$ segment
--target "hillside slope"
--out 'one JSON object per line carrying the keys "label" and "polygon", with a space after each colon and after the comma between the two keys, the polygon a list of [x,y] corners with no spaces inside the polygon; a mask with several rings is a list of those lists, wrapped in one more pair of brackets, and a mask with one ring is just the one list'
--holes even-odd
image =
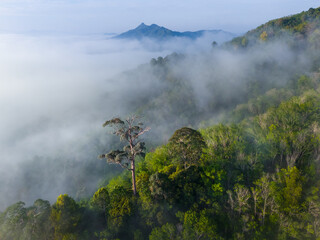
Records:
{"label": "hillside slope", "polygon": [[[77,201],[67,194],[61,194],[53,205],[39,198],[30,208],[20,201],[0,213],[0,239],[8,240],[15,239],[114,239],[182,239],[320,239],[320,69],[318,38],[316,34],[320,31],[319,20],[319,9],[311,9],[300,14],[271,21],[230,42],[222,48],[214,48],[211,52],[190,56],[173,54],[164,58],[160,57],[136,69],[122,74],[116,79],[121,91],[115,93],[113,88],[108,94],[125,113],[135,112],[145,116],[146,125],[151,125],[150,138],[145,138],[146,142],[158,143],[158,147],[152,146],[144,159],[140,159],[136,168],[138,197],[132,194],[130,171],[126,171],[99,187],[91,198]],[[316,36],[314,43],[311,36]],[[308,26],[305,32],[303,26]]]}
{"label": "hillside slope", "polygon": [[243,36],[235,38],[230,43],[236,48],[250,47],[263,42],[270,42],[282,39],[283,40],[288,42],[292,47],[301,48],[305,47],[308,45],[314,47],[319,48],[320,30],[320,8],[315,9],[311,8],[308,10],[294,15],[272,20],[248,32]]}

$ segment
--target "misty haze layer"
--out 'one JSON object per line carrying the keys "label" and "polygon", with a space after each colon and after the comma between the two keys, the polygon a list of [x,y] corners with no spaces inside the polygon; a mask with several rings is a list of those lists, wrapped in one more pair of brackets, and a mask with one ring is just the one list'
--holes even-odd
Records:
{"label": "misty haze layer", "polygon": [[[54,201],[59,194],[67,193],[76,198],[88,196],[95,190],[100,181],[114,169],[120,170],[97,159],[98,155],[111,148],[114,144],[101,126],[105,120],[114,116],[126,116],[135,112],[143,115],[146,122],[152,129],[147,140],[156,143],[165,142],[175,129],[184,126],[196,127],[204,120],[214,120],[224,111],[249,98],[244,86],[259,82],[262,91],[285,84],[293,76],[306,68],[308,62],[303,55],[298,55],[282,43],[267,44],[262,48],[254,48],[245,53],[229,51],[211,47],[212,38],[206,36],[194,42],[173,40],[160,47],[149,40],[139,41],[107,40],[99,36],[65,37],[38,37],[18,35],[0,35],[0,69],[2,76],[0,91],[1,127],[0,145],[1,157],[0,177],[2,184],[0,191],[0,209],[20,199],[28,204],[38,198]],[[174,54],[169,57],[155,59],[149,64],[150,59],[169,54],[174,51],[187,54]],[[265,65],[278,66],[269,72]]]}
{"label": "misty haze layer", "polygon": [[115,76],[126,70],[133,69],[143,63],[149,62],[152,57],[165,56],[173,51],[184,52],[189,52],[208,49],[212,40],[209,35],[195,41],[184,39],[169,41],[160,46],[148,39],[141,41],[111,40],[99,35],[85,36],[8,35],[2,34],[0,38],[0,49],[2,53],[0,59],[0,69],[2,77],[0,83],[0,108],[1,112],[0,127],[0,152],[1,156],[0,165],[0,176],[2,184],[0,191],[0,209],[16,201],[21,200],[29,203],[38,198],[53,200],[63,191],[79,197],[94,191],[99,181],[104,177],[110,168],[104,162],[98,161],[96,157],[107,147],[105,132],[101,125],[106,119],[115,115],[130,114],[130,98],[126,99],[123,94],[128,91],[133,99],[136,93],[156,86],[156,80],[145,73],[141,74],[141,82],[134,80],[121,80],[119,76]]}
{"label": "misty haze layer", "polygon": [[[76,170],[84,167],[78,162],[96,161],[96,154],[90,140],[92,135],[102,135],[101,123],[108,117],[119,112],[114,103],[101,101],[101,96],[107,91],[112,91],[114,82],[109,82],[108,79],[126,69],[134,68],[139,64],[146,62],[152,57],[162,53],[145,51],[138,42],[133,42],[105,40],[103,36],[78,37],[64,36],[57,37],[14,35],[0,35],[0,49],[2,53],[0,59],[1,82],[0,93],[0,101],[1,117],[0,122],[1,182],[4,183],[0,189],[0,208],[17,200],[31,201],[37,198],[55,199],[60,192],[69,190],[68,183],[78,181],[73,179],[82,173]],[[88,184],[96,185],[98,179],[88,180]],[[61,163],[50,165],[52,161]],[[74,168],[74,172],[65,169]],[[75,159],[77,166],[67,166],[74,165]],[[25,163],[35,161],[29,165]],[[85,183],[76,183],[81,186]],[[37,161],[32,160],[36,157]]]}

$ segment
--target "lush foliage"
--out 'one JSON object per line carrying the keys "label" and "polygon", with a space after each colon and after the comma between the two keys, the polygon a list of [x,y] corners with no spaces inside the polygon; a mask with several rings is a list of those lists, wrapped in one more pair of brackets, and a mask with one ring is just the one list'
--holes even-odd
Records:
{"label": "lush foliage", "polygon": [[[69,195],[60,195],[52,207],[47,201],[37,200],[32,207],[26,208],[21,201],[11,206],[0,215],[0,239],[161,239],[318,239],[320,235],[320,202],[319,198],[320,180],[319,154],[320,150],[320,79],[316,77],[309,78],[303,76],[298,79],[294,89],[284,89],[279,91],[295,91],[297,95],[269,107],[257,114],[248,111],[242,119],[236,118],[237,123],[216,125],[196,131],[190,128],[183,128],[176,131],[167,144],[159,147],[147,154],[144,160],[139,162],[137,168],[137,186],[138,196],[132,195],[130,175],[126,170],[122,175],[110,182],[109,186],[99,189],[89,201],[75,202]],[[305,87],[305,82],[311,82],[314,87]]]}
{"label": "lush foliage", "polygon": [[[253,86],[247,86],[248,97],[225,116],[225,123],[213,124],[196,130],[189,127],[178,128],[167,143],[150,150],[136,165],[136,184],[137,194],[133,196],[130,172],[125,171],[97,190],[90,199],[76,201],[66,194],[60,195],[52,206],[48,202],[39,199],[29,208],[22,202],[17,202],[0,213],[0,239],[8,240],[15,239],[57,239],[61,240],[74,239],[148,239],[153,240],[164,239],[320,239],[320,76],[318,63],[316,71],[293,78],[284,86],[259,91]],[[276,25],[280,28],[274,28],[274,35],[285,28],[297,36],[306,28],[315,33],[320,9],[312,9],[305,13],[273,21],[247,34],[255,34],[258,45],[269,41],[271,35],[269,27]],[[189,87],[179,83],[175,87],[159,98],[172,98],[181,102],[180,96],[189,96]],[[165,68],[167,59],[160,58],[151,62],[160,72]],[[119,118],[107,123],[125,125]],[[248,46],[252,43],[243,37],[240,44]],[[164,72],[165,78],[169,82],[169,72]],[[172,107],[182,112],[186,109],[178,109],[179,104]],[[185,103],[187,110],[194,103]],[[198,112],[186,112],[187,117]],[[150,105],[157,106],[157,102]]]}
{"label": "lush foliage", "polygon": [[311,8],[308,11],[302,12],[298,14],[277,19],[268,22],[262,25],[255,29],[250,31],[243,36],[235,38],[230,42],[236,49],[242,48],[246,48],[254,45],[263,43],[267,41],[273,41],[281,39],[281,38],[295,48],[302,48],[306,47],[308,42],[312,47],[319,47],[319,38],[320,34],[319,30],[320,24],[320,8],[315,9]]}

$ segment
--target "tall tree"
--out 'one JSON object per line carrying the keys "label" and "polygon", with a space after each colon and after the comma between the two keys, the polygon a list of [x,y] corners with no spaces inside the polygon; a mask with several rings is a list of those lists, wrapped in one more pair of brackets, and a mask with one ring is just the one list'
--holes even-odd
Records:
{"label": "tall tree", "polygon": [[203,149],[207,146],[201,134],[197,131],[193,129],[187,127],[183,127],[175,131],[173,135],[169,140],[169,150],[172,155],[176,157],[175,162],[182,165],[186,169],[193,165],[197,165],[200,159]]}
{"label": "tall tree", "polygon": [[56,203],[53,204],[50,217],[51,222],[54,228],[54,232],[55,238],[53,238],[59,240],[68,239],[79,239],[79,229],[80,231],[79,225],[82,219],[82,214],[80,206],[78,205],[76,201],[66,194],[61,194],[57,199]]}
{"label": "tall tree", "polygon": [[131,116],[124,121],[119,118],[114,118],[105,122],[102,127],[111,126],[114,130],[113,134],[119,136],[121,141],[126,141],[128,144],[121,150],[113,150],[107,154],[103,154],[98,157],[101,158],[106,158],[108,163],[115,163],[128,170],[132,172],[132,187],[134,195],[136,195],[136,189],[135,166],[135,158],[138,156],[144,156],[145,152],[145,143],[139,140],[139,137],[146,132],[151,129],[148,127],[143,128],[143,123],[140,122],[136,123],[139,118],[136,116]]}

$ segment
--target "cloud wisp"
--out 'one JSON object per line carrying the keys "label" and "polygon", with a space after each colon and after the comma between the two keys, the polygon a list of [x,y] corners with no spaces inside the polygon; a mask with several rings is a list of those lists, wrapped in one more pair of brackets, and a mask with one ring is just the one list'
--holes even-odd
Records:
{"label": "cloud wisp", "polygon": [[[296,74],[307,69],[308,61],[303,55],[299,56],[282,43],[278,42],[255,48],[245,52],[235,52],[217,48],[211,49],[211,37],[207,36],[194,42],[175,39],[159,47],[158,43],[147,40],[141,42],[107,39],[103,36],[96,35],[86,36],[7,35],[1,34],[0,39],[0,70],[1,74],[0,89],[0,170],[0,179],[3,184],[0,189],[0,209],[20,200],[30,204],[38,198],[54,201],[59,194],[67,193],[76,198],[90,196],[101,180],[110,174],[110,166],[98,160],[97,156],[104,150],[114,146],[114,142],[105,136],[106,132],[101,126],[106,119],[116,116],[125,116],[137,111],[143,114],[152,128],[150,135],[157,143],[165,141],[175,129],[187,125],[195,127],[202,121],[216,117],[221,111],[230,109],[248,98],[247,85],[257,80],[267,89],[266,85],[280,86],[286,83]],[[149,64],[151,58],[164,57],[173,51],[188,53],[178,57],[174,55],[165,63]],[[268,71],[267,65],[276,66],[272,71]]]}

